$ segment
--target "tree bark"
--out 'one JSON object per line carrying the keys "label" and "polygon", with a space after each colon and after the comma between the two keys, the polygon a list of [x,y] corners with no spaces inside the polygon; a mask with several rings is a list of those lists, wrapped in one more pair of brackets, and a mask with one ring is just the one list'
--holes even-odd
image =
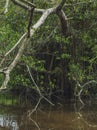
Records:
{"label": "tree bark", "polygon": [[[24,51],[28,45],[32,36],[33,36],[35,32],[45,21],[50,14],[58,12],[57,11],[57,9],[61,9],[62,8],[64,4],[64,0],[59,4],[59,6],[44,10],[39,10],[43,13],[39,20],[38,20],[36,24],[33,25],[30,31],[30,37],[27,37],[27,33],[26,33],[23,35],[12,49],[6,53],[4,59],[3,58],[1,62],[2,62],[5,60],[6,56],[10,54],[10,53],[18,46],[16,45],[21,43],[21,45],[17,53],[17,54],[12,62],[6,69],[7,70],[2,71],[5,75],[5,79],[0,89],[0,90],[8,88],[7,87],[8,83],[10,79],[10,74],[15,67],[19,61]],[[62,19],[63,20],[67,19],[66,18],[63,12],[63,11],[60,10],[59,13],[59,17],[61,21],[62,25],[63,26],[67,26],[65,25],[67,24],[63,25]],[[2,63],[0,65],[1,65],[0,68],[2,65]],[[64,27],[65,28],[67,27]]]}

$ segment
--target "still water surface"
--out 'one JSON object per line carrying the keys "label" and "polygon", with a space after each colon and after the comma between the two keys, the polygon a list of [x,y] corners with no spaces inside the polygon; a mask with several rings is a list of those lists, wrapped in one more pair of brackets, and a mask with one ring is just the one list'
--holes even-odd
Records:
{"label": "still water surface", "polygon": [[40,127],[40,130],[97,130],[97,104],[88,105],[81,108],[81,106],[76,104],[65,104],[64,106],[60,104],[57,104],[59,105],[53,107],[49,106],[47,108],[42,106],[31,116],[31,118],[28,117],[27,114],[28,111],[31,110],[31,106],[30,109],[26,108],[19,107],[11,107],[0,106],[0,130],[38,130]]}

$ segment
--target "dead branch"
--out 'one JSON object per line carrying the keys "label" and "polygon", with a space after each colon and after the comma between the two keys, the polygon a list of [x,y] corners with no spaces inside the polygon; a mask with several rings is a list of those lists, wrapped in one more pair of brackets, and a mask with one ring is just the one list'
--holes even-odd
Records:
{"label": "dead branch", "polygon": [[[21,45],[15,58],[11,64],[10,64],[8,68],[5,72],[5,79],[0,89],[3,90],[1,89],[6,89],[7,87],[7,85],[10,79],[10,74],[11,72],[17,64],[21,57],[24,51],[27,46],[28,44],[29,46],[30,38],[28,38],[27,36],[23,38]],[[54,12],[56,8],[50,8],[52,9],[47,9],[43,14],[36,24],[32,27],[31,32],[31,38],[33,36],[37,28],[39,28],[44,22],[48,16],[49,15]],[[19,44],[21,41],[21,40],[19,40],[20,42],[17,43]]]}
{"label": "dead branch", "polygon": [[[6,0],[4,12],[5,15],[8,11],[9,1],[10,0]],[[35,8],[34,12],[39,13],[44,13],[45,9],[39,9]],[[31,1],[30,4],[32,4]],[[14,1],[13,0],[13,2],[14,2]]]}
{"label": "dead branch", "polygon": [[9,0],[6,0],[5,8],[4,13],[5,14],[8,12]]}
{"label": "dead branch", "polygon": [[[1,67],[5,60],[5,57],[15,49],[18,45],[19,44],[21,43],[21,45],[17,53],[17,54],[11,64],[8,66],[6,71],[4,71],[5,76],[5,80],[4,80],[0,89],[0,90],[8,88],[7,87],[8,83],[10,79],[10,74],[17,64],[21,57],[24,51],[29,44],[30,40],[30,37],[27,37],[27,33],[25,33],[19,40],[11,50],[6,53],[4,58],[2,60],[0,64]],[[61,10],[61,9],[63,6],[65,2],[65,0],[61,0],[63,1],[59,4],[60,5],[56,7],[56,6],[52,8],[51,8],[44,10],[46,11],[42,10],[43,13],[39,20],[38,20],[36,24],[33,25],[30,31],[30,36],[32,37],[37,29],[42,25],[50,14],[55,13],[58,11],[56,10]],[[23,5],[24,4],[19,1],[17,2],[18,4],[16,5],[19,5],[21,3],[21,5],[26,6],[23,8],[27,8],[28,10],[28,6],[27,5]],[[45,97],[43,98],[49,102],[48,99],[46,99]],[[11,0],[14,2],[16,2],[15,0]],[[60,16],[61,18],[61,15]]]}
{"label": "dead branch", "polygon": [[90,3],[90,4],[94,2],[96,2],[96,0],[90,0],[90,1],[78,2],[70,4],[65,4],[65,7],[68,6],[66,7],[71,6],[75,6],[83,4],[87,4]]}
{"label": "dead branch", "polygon": [[15,50],[22,41],[27,35],[27,33],[26,33],[24,34],[23,34],[16,44],[5,54],[3,59],[2,60],[0,64],[0,68],[4,62],[9,54]]}
{"label": "dead branch", "polygon": [[41,92],[33,77],[30,70],[29,66],[27,65],[28,72],[32,81],[35,86],[37,91],[39,94],[39,100],[36,105],[34,109],[29,113],[29,117],[30,116],[35,112],[39,105],[42,99],[46,100],[48,103],[54,106],[54,104],[49,100],[45,97],[44,96]]}
{"label": "dead branch", "polygon": [[32,81],[36,87],[36,89],[38,92],[41,98],[46,100],[46,101],[52,105],[55,105],[45,97],[43,96],[40,90],[33,77],[30,71],[30,69],[28,65],[27,64],[27,68]]}
{"label": "dead branch", "polygon": [[26,4],[21,1],[17,0],[11,0],[14,4],[26,10],[29,10],[30,9],[29,5]]}
{"label": "dead branch", "polygon": [[[77,96],[78,96],[79,101],[83,104],[81,105],[85,105],[85,104],[81,98],[82,93],[85,87],[90,84],[94,83],[97,84],[97,81],[93,80],[88,82],[87,82],[83,85],[82,86],[80,85],[81,86],[80,89],[80,90]],[[91,87],[92,87],[92,86],[91,85]]]}

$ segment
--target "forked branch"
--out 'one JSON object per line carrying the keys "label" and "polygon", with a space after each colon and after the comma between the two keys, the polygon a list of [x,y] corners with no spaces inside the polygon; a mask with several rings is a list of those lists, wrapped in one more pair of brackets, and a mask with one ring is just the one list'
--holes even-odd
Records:
{"label": "forked branch", "polygon": [[[7,87],[8,83],[10,79],[10,74],[15,67],[19,61],[21,57],[22,56],[24,51],[29,44],[30,40],[30,39],[34,34],[39,27],[43,24],[44,24],[45,21],[50,14],[58,12],[57,11],[58,7],[60,8],[58,9],[61,9],[63,6],[65,2],[64,0],[59,4],[59,6],[51,8],[45,10],[41,9],[39,10],[43,13],[42,15],[38,21],[31,27],[30,27],[32,22],[31,23],[32,19],[32,15],[31,13],[31,18],[29,22],[29,26],[28,29],[30,28],[30,37],[29,34],[29,29],[27,33],[23,34],[23,35],[18,41],[13,48],[8,51],[5,55],[5,56],[2,60],[0,64],[1,65],[0,67],[2,67],[2,65],[4,62],[8,54],[9,55],[18,45],[19,43],[20,45],[20,47],[14,59],[10,65],[5,68],[8,68],[4,71],[1,72],[5,74],[5,79],[0,89],[0,90],[8,88]],[[21,5],[25,8],[27,9],[30,8],[30,9],[32,8],[28,6],[30,5],[29,4],[25,5],[21,2],[23,1],[19,2],[21,1],[15,0],[11,0],[14,2],[19,3],[16,5],[20,5],[20,3],[22,3]],[[63,12],[60,10],[61,12],[60,18],[62,22],[62,19],[67,18],[63,16]],[[48,100],[45,98],[44,96],[45,100]],[[35,8],[34,5],[33,8]],[[3,70],[2,68],[1,70]]]}

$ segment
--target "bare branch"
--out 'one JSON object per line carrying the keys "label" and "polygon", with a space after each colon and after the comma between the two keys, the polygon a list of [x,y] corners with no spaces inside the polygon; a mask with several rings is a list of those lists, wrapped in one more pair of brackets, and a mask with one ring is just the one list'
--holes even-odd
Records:
{"label": "bare branch", "polygon": [[1,67],[5,60],[8,55],[16,49],[17,46],[18,48],[18,46],[27,35],[27,33],[26,33],[24,34],[23,34],[16,44],[5,54],[3,59],[2,60],[0,64],[0,68]]}
{"label": "bare branch", "polygon": [[14,4],[19,6],[26,10],[30,9],[29,5],[27,5],[22,2],[18,0],[11,0]]}
{"label": "bare branch", "polygon": [[4,14],[6,14],[8,12],[9,0],[6,0],[5,9]]}
{"label": "bare branch", "polygon": [[54,106],[54,104],[45,97],[43,96],[40,90],[33,77],[30,71],[30,69],[28,65],[27,66],[28,72],[32,81],[35,86],[37,91],[38,91],[39,95],[40,96],[38,101],[35,107],[33,107],[35,108],[30,111],[32,112],[29,112],[28,116],[30,117],[37,109],[42,99],[44,99],[49,103]]}
{"label": "bare branch", "polygon": [[[22,37],[26,35],[26,33],[19,39],[18,44],[21,42],[21,45],[15,58],[12,62],[8,67],[6,71],[5,72],[5,79],[0,89],[3,90],[1,89],[6,89],[9,81],[10,79],[10,74],[11,72],[17,64],[21,57],[25,49],[29,43],[30,39],[30,37],[29,38],[27,37]],[[56,8],[55,7],[53,8],[47,9],[42,15],[40,19],[38,20],[36,24],[32,26],[31,32],[30,36],[31,35],[31,37],[32,37],[37,29],[38,28],[43,24],[48,16],[49,14],[50,16],[50,14],[55,12]],[[5,60],[4,58],[3,60]],[[11,50],[10,51],[11,53]]]}
{"label": "bare branch", "polygon": [[43,13],[47,10],[44,9],[41,9],[35,8],[34,12],[37,13]]}
{"label": "bare branch", "polygon": [[[81,87],[81,88],[77,96],[78,96],[79,100],[82,104],[82,105],[86,105],[85,104],[81,98],[81,95],[83,91],[86,86],[93,83],[97,84],[97,81],[93,80],[88,82],[87,81],[84,85],[80,85]],[[91,87],[92,87],[92,86],[91,85]]]}
{"label": "bare branch", "polygon": [[[24,51],[28,45],[30,41],[30,37],[27,37],[27,33],[25,33],[18,41],[13,48],[8,51],[5,55],[5,56],[1,62],[0,66],[2,65],[5,60],[5,59],[7,56],[8,55],[18,46],[18,44],[22,43],[21,44],[21,45],[17,53],[17,54],[11,64],[8,66],[6,71],[4,71],[5,75],[5,79],[0,89],[3,90],[1,89],[6,89],[9,81],[10,79],[10,74],[17,64],[21,57]],[[62,7],[64,6],[65,0],[61,0],[63,1],[59,4],[59,6],[47,9],[48,10],[41,10],[42,14],[43,13],[39,20],[38,20],[36,24],[33,25],[30,31],[30,36],[32,37],[37,29],[42,25],[50,14],[55,13],[58,11],[59,11],[59,15],[61,23],[64,25],[64,30],[65,30],[66,23],[65,25],[63,24],[62,20],[64,20],[66,22],[65,19],[66,21],[66,16],[65,16],[63,11],[61,11]],[[12,2],[23,8],[27,9],[28,11],[29,7],[31,10],[31,6],[30,8],[28,3],[28,5],[26,5],[18,0],[12,0]],[[42,99],[43,98],[51,104],[53,105],[49,100],[42,95]],[[39,93],[39,90],[38,91]],[[40,94],[41,96],[41,93]]]}
{"label": "bare branch", "polygon": [[8,83],[10,79],[10,73],[14,68],[20,59],[26,46],[29,42],[30,39],[25,38],[23,41],[22,45],[21,45],[15,58],[11,64],[10,64],[8,68],[5,72],[5,79],[0,89],[3,90],[1,89],[6,89]]}
{"label": "bare branch", "polygon": [[38,86],[34,80],[32,74],[31,74],[29,66],[27,64],[27,68],[32,81],[33,82],[35,86],[37,91],[38,91],[39,94],[41,99],[45,99],[46,101],[52,105],[55,105],[45,97],[43,96]]}
{"label": "bare branch", "polygon": [[68,6],[66,7],[70,6],[74,6],[83,4],[87,4],[90,3],[90,4],[94,2],[96,2],[96,0],[90,0],[90,1],[78,2],[70,4],[65,4],[65,7]]}

